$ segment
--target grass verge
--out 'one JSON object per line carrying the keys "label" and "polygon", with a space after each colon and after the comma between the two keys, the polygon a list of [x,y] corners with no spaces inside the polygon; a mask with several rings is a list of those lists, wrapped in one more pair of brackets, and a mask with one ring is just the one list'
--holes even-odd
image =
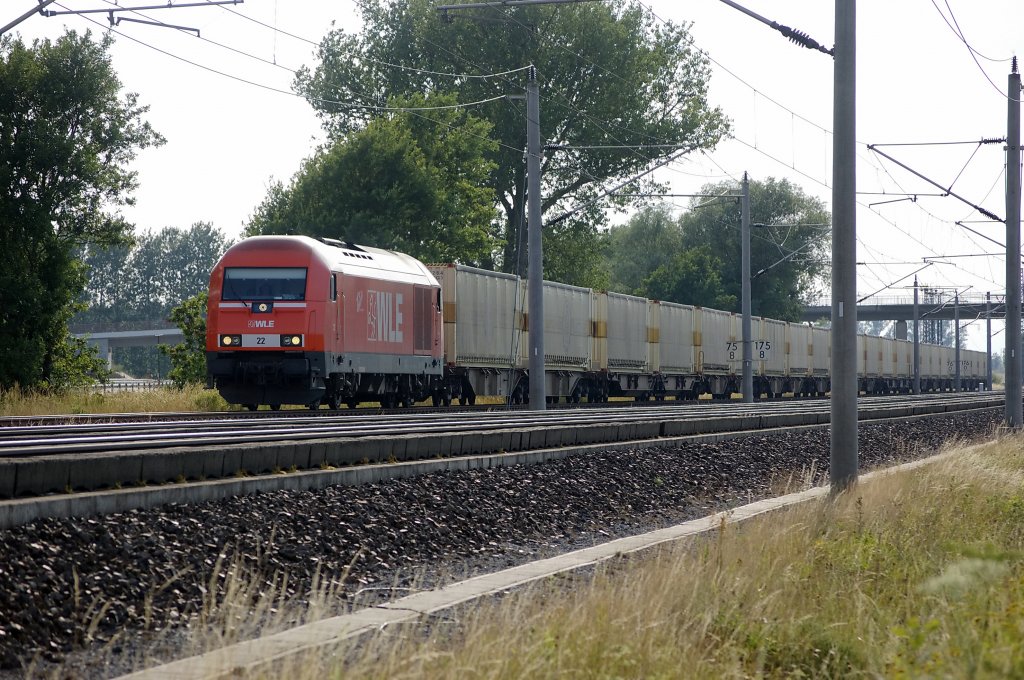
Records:
{"label": "grass verge", "polygon": [[[716,535],[648,557],[624,559],[604,566],[591,576],[555,580],[457,614],[455,619],[417,629],[392,630],[329,657],[317,656],[287,668],[290,677],[447,678],[595,677],[696,678],[799,677],[1024,677],[1024,440],[1018,437],[961,452],[915,471],[876,478],[836,500],[811,503],[737,526],[723,525]],[[274,677],[283,669],[271,669],[259,677]]]}
{"label": "grass verge", "polygon": [[196,385],[191,385],[181,389],[169,387],[140,391],[102,392],[86,388],[73,390],[61,394],[24,391],[17,388],[0,392],[0,416],[27,416],[72,414],[163,412],[193,412],[229,410],[229,406],[215,390],[209,390]]}

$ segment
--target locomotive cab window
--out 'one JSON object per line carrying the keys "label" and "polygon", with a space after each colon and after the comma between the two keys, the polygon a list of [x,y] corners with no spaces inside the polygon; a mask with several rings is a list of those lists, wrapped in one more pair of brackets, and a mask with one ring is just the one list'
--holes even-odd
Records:
{"label": "locomotive cab window", "polygon": [[306,280],[306,268],[272,267],[225,267],[222,299],[243,301],[262,300],[279,300],[284,301],[305,300]]}

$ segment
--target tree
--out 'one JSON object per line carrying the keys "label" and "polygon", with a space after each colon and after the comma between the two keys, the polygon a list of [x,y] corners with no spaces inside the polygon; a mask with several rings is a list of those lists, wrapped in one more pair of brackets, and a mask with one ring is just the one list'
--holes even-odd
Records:
{"label": "tree", "polygon": [[[299,71],[295,87],[311,101],[331,134],[344,135],[366,126],[378,108],[396,96],[456,91],[460,102],[469,103],[523,90],[525,73],[488,78],[444,75],[504,73],[532,64],[536,65],[542,94],[541,139],[568,148],[546,153],[542,161],[544,211],[559,213],[583,205],[586,218],[574,226],[557,225],[552,233],[567,239],[588,236],[575,250],[561,244],[546,254],[545,273],[580,270],[574,258],[592,241],[604,215],[597,197],[601,189],[623,181],[673,151],[669,149],[637,149],[637,145],[663,144],[689,150],[713,148],[729,128],[721,111],[707,105],[708,59],[692,44],[686,27],[659,23],[648,10],[622,0],[554,6],[499,7],[474,14],[459,12],[453,22],[443,22],[429,0],[366,0],[362,2],[363,30],[358,35],[332,30],[319,45],[317,66]],[[504,245],[486,265],[514,271],[525,246],[526,183],[523,150],[526,145],[525,108],[519,103],[502,99],[472,109],[493,123],[492,137],[501,144],[488,155],[496,164],[487,181],[494,203],[502,208],[506,220],[495,225],[495,242]],[[438,111],[420,112],[423,121],[440,120],[436,130],[446,129]],[[631,148],[581,149],[572,146],[631,146]],[[578,272],[577,282],[593,277],[595,272]]]}
{"label": "tree", "polygon": [[[308,159],[287,187],[275,184],[248,224],[247,235],[298,232],[313,236],[329,236],[368,245],[398,250],[428,261],[456,261],[477,265],[496,248],[489,231],[496,214],[486,182],[495,165],[486,159],[496,145],[487,136],[489,124],[463,110],[453,109],[433,113],[445,121],[441,130],[409,112],[391,114],[371,121],[364,129],[352,132]],[[414,97],[392,103],[415,107],[452,105],[453,96]]]}
{"label": "tree", "polygon": [[[681,253],[682,233],[669,205],[660,204],[645,208],[631,218],[628,223],[611,229],[606,238],[606,268],[610,273],[610,289],[618,292],[641,294],[645,286],[645,280],[660,268],[668,264]],[[675,299],[666,297],[659,299]]]}
{"label": "tree", "polygon": [[888,332],[892,329],[890,322],[883,320],[877,320],[873,321],[864,321],[858,322],[858,333],[868,335],[880,337],[891,337],[892,334]]}
{"label": "tree", "polygon": [[[75,332],[90,332],[164,327],[173,308],[183,301],[207,289],[210,272],[229,244],[229,240],[209,223],[197,222],[188,229],[170,227],[157,231],[146,231],[134,237],[131,245],[108,247],[90,246],[80,255],[89,271],[89,280],[81,300],[89,306],[70,321]],[[161,376],[161,355],[154,347],[119,347],[114,349],[113,362],[132,376]]]}
{"label": "tree", "polygon": [[130,226],[118,212],[118,208],[131,202],[131,193],[137,185],[136,173],[127,169],[137,151],[164,141],[142,118],[147,109],[138,105],[136,94],[123,94],[108,55],[110,37],[94,43],[90,33],[69,32],[55,41],[35,41],[31,47],[8,37],[0,39],[0,199],[0,247],[6,260],[0,270],[0,388],[58,386],[76,380],[60,372],[80,370],[79,363],[64,360],[76,354],[68,339],[67,324],[85,282],[85,272],[74,253],[87,244],[114,244],[123,241]]}
{"label": "tree", "polygon": [[[809,196],[786,180],[769,179],[750,182],[751,229],[751,308],[754,315],[794,321],[800,318],[805,301],[826,274],[830,245],[830,214],[819,199]],[[725,293],[737,301],[728,311],[738,311],[741,298],[741,255],[740,230],[741,210],[738,200],[729,198],[685,213],[680,220],[683,249],[706,248],[721,260],[720,276]],[[737,194],[737,186],[727,183],[703,187],[702,193],[708,195]],[[692,200],[691,206],[708,202],[706,198]]]}
{"label": "tree", "polygon": [[724,310],[730,310],[736,306],[736,297],[726,293],[719,274],[723,263],[706,247],[699,247],[677,253],[671,261],[659,267],[643,281],[637,292],[646,297],[660,300]]}
{"label": "tree", "polygon": [[180,389],[188,384],[204,383],[206,375],[205,343],[207,292],[205,291],[187,299],[173,309],[170,315],[172,321],[183,331],[184,341],[174,346],[159,345],[160,351],[171,359],[171,367],[168,376]]}

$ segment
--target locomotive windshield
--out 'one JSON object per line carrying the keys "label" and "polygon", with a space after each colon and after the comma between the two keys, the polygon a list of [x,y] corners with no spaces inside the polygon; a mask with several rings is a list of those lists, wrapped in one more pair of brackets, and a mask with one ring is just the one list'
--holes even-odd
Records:
{"label": "locomotive windshield", "polygon": [[266,267],[225,267],[222,299],[246,301],[259,300],[305,300],[306,268]]}

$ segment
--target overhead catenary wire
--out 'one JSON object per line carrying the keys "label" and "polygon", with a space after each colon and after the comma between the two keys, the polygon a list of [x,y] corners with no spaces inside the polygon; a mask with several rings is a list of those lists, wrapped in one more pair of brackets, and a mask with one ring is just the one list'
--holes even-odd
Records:
{"label": "overhead catenary wire", "polygon": [[[805,117],[791,110],[770,97],[762,93],[723,65],[708,54],[706,50],[703,50],[695,45],[695,41],[691,37],[690,40],[692,45],[708,57],[710,61],[724,70],[753,91],[784,110],[789,111],[792,115],[817,127],[826,134],[831,134],[831,131],[824,127],[816,124]],[[743,144],[768,157],[774,161],[821,185],[826,188],[830,188],[828,181],[822,181],[815,177],[797,168],[792,164],[786,164],[771,154],[757,147],[748,143],[734,135],[733,138]],[[664,23],[669,24],[654,12],[653,9],[641,2],[640,5],[650,11],[653,16]],[[721,166],[716,163],[718,167],[723,173],[728,174]],[[984,139],[981,143],[989,143],[995,140],[990,140]],[[710,155],[705,152],[705,154],[710,160],[715,161]],[[904,230],[900,229],[906,235],[910,238],[910,234]],[[894,226],[897,226],[889,220],[885,220]],[[969,143],[978,144],[977,140]],[[876,211],[872,211],[877,215],[882,216]],[[863,203],[859,202],[862,207],[865,207]],[[867,147],[867,145],[862,143],[863,147]],[[971,276],[976,276],[972,271]],[[917,240],[921,245],[925,244]],[[978,277],[987,280],[982,277]]]}
{"label": "overhead catenary wire", "polygon": [[[713,63],[722,71],[723,71],[751,90],[758,96],[770,102],[781,109],[817,128],[826,134],[832,134],[828,128],[822,125],[815,123],[809,119],[799,114],[767,95],[738,75],[697,45],[692,41],[695,48],[702,51],[709,59]],[[776,162],[797,172],[802,175],[823,186],[828,187],[828,183],[821,181],[805,172],[798,170],[791,164],[785,163],[765,152],[761,149],[754,145],[744,142],[734,135],[733,139],[736,139],[747,146],[770,158]],[[919,244],[924,245],[919,239],[915,239],[905,230],[899,227],[893,222],[876,211],[871,211],[875,214],[893,226],[910,238],[918,242]],[[648,9],[653,15],[664,23],[668,23],[658,15],[649,5],[646,5],[642,2],[638,2],[639,5]],[[928,214],[920,204],[916,204],[917,208]],[[857,143],[862,146],[867,146],[862,142]],[[857,202],[863,207],[865,207],[862,202]],[[973,272],[969,272],[972,276],[976,276]],[[944,223],[951,224],[949,220]],[[977,143],[977,141],[973,141],[969,143]],[[722,169],[720,165],[718,169]],[[981,277],[984,280],[991,282]]]}
{"label": "overhead catenary wire", "polygon": [[[936,10],[961,42],[965,45],[972,59],[988,83],[1004,98],[1010,98],[1013,93],[1004,92],[991,78],[982,66],[978,60],[978,56],[981,56],[971,45],[964,35],[957,22],[950,6],[948,0],[944,0],[953,23],[951,24],[935,0],[931,0]],[[1015,100],[1019,100],[1021,93],[1017,93]],[[1005,61],[991,59],[991,61]]]}
{"label": "overhead catenary wire", "polygon": [[[138,44],[190,65],[223,77],[265,90],[299,98],[309,98],[293,92],[228,73],[193,61],[106,26],[88,17],[83,16],[84,19]],[[315,101],[353,109],[360,109],[389,112],[418,112],[460,109],[467,108],[505,99],[506,94],[473,102],[459,103],[449,105],[414,107],[395,107],[361,104],[318,98],[311,98]]]}
{"label": "overhead catenary wire", "polygon": [[[529,66],[520,67],[497,73],[458,73],[435,71],[393,63],[368,57],[360,54],[359,60],[401,70],[436,76],[448,77],[458,79],[484,79],[499,78],[528,70]],[[244,19],[274,32],[314,46],[320,46],[319,42],[289,32],[266,23],[226,6],[219,6],[224,10],[236,15]]]}
{"label": "overhead catenary wire", "polygon": [[[410,67],[404,67],[401,65],[396,64],[392,64],[389,66],[400,68],[406,68],[412,71],[417,71],[425,73],[431,73],[441,75],[441,73],[437,72],[430,72],[423,69],[417,69]],[[677,168],[675,162],[666,166],[676,172],[679,172],[679,169]],[[792,169],[794,164],[779,163],[785,166]],[[825,182],[817,182],[823,186],[828,187],[827,181]],[[719,168],[723,173],[723,174],[729,175],[720,165]],[[770,157],[770,155],[759,149],[758,152]],[[377,111],[378,110],[386,110],[387,107],[378,107]],[[794,113],[796,115],[803,120],[807,120],[804,117]],[[708,156],[713,162],[715,160],[710,156]],[[501,74],[487,74],[496,76]],[[829,132],[823,128],[821,129],[827,133]],[[387,65],[387,62],[381,62],[382,64]],[[227,8],[223,8],[227,11],[231,11]],[[470,74],[460,74],[463,75],[472,75]],[[769,97],[765,96],[766,99],[770,99]],[[281,33],[286,33],[285,31]],[[307,42],[312,42],[311,40]],[[513,71],[509,73],[514,73]],[[451,75],[456,75],[455,73]],[[804,174],[807,176],[805,173],[801,173]],[[486,75],[483,77],[487,77]]]}

